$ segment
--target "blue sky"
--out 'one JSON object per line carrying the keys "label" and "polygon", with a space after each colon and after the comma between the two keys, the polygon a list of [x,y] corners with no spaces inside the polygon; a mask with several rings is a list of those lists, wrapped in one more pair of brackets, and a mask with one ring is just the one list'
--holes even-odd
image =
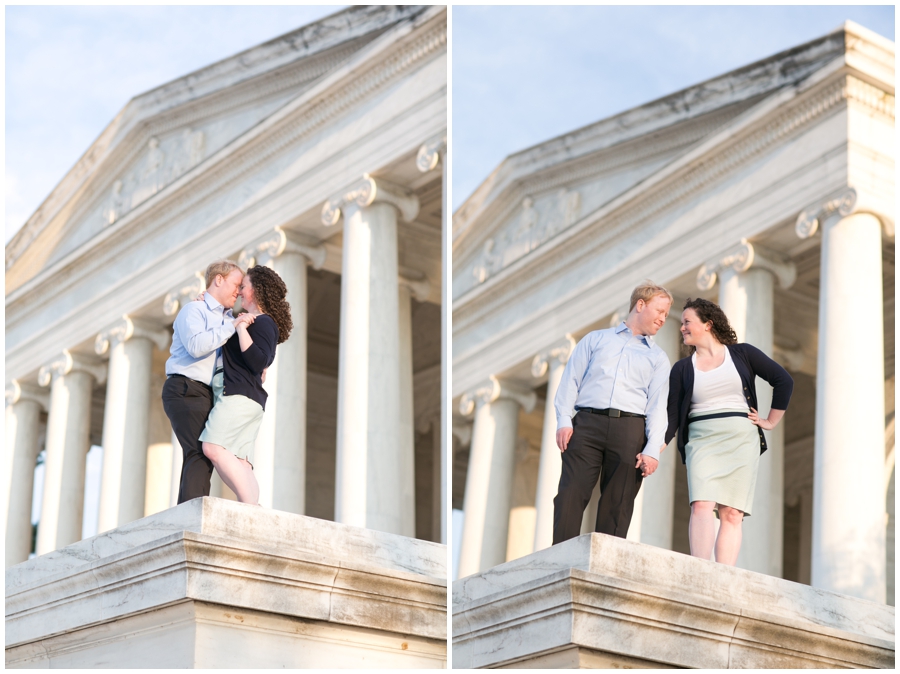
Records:
{"label": "blue sky", "polygon": [[456,210],[507,155],[821,36],[850,19],[890,39],[894,39],[894,6],[663,6],[489,7],[457,6],[453,8],[452,209]]}
{"label": "blue sky", "polygon": [[90,6],[7,6],[5,10],[6,66],[6,169],[5,242],[15,233],[132,97],[193,71],[331,14],[344,6]]}

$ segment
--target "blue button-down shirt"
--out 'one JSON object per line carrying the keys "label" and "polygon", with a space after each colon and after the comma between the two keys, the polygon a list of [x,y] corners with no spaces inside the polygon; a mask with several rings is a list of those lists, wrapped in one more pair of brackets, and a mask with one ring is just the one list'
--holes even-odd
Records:
{"label": "blue button-down shirt", "polygon": [[645,431],[647,441],[642,453],[658,460],[667,425],[666,410],[670,364],[665,352],[647,336],[633,334],[623,321],[618,327],[590,332],[576,346],[567,364],[554,400],[558,428],[571,427],[575,407],[610,408],[647,415]]}
{"label": "blue button-down shirt", "polygon": [[211,386],[215,370],[218,349],[235,333],[232,311],[219,303],[210,293],[206,291],[203,301],[191,301],[179,311],[174,323],[174,332],[170,349],[170,357],[166,363],[166,375],[179,374]]}

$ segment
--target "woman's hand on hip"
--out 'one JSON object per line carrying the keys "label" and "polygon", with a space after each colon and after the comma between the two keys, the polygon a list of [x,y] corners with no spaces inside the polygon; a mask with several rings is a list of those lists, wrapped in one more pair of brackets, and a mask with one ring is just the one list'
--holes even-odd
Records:
{"label": "woman's hand on hip", "polygon": [[754,424],[765,430],[772,430],[778,423],[784,415],[785,410],[771,409],[767,419],[760,419],[757,410],[751,407],[747,418]]}

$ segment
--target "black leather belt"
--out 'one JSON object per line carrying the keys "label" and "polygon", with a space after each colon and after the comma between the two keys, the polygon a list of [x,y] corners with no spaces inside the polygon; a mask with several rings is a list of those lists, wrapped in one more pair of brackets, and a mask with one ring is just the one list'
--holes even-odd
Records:
{"label": "black leather belt", "polygon": [[585,407],[577,407],[576,405],[575,410],[578,412],[583,411],[595,414],[608,416],[612,418],[623,417],[631,417],[646,418],[646,415],[623,411],[612,408],[600,409]]}
{"label": "black leather belt", "polygon": [[697,421],[712,419],[731,417],[739,417],[748,418],[748,412],[739,412],[735,411],[733,412],[724,412],[705,415],[700,415],[693,417],[689,417],[688,424]]}
{"label": "black leather belt", "polygon": [[181,374],[174,373],[172,374],[168,374],[166,378],[171,378],[175,377],[189,380],[207,388],[208,389],[212,390],[210,386],[186,376]]}

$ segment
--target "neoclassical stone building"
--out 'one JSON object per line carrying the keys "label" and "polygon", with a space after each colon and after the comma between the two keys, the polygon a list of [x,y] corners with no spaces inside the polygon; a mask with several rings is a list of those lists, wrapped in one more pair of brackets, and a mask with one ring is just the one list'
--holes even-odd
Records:
{"label": "neoclassical stone building", "polygon": [[[99,533],[174,506],[182,456],[159,401],[174,316],[201,290],[204,267],[217,257],[273,266],[287,282],[295,330],[280,348],[265,384],[269,397],[255,465],[263,506],[442,543],[441,374],[443,173],[447,119],[446,8],[427,6],[349,8],[140,95],[129,102],[6,247],[6,566],[24,561],[32,549],[31,515],[36,457],[44,450],[45,475],[35,551],[40,555],[81,540],[86,454],[92,444],[103,446]],[[213,495],[228,495],[228,489],[214,479]]]}
{"label": "neoclassical stone building", "polygon": [[[762,460],[753,516],[746,521],[740,567],[857,597],[894,604],[894,43],[850,22],[828,35],[522,151],[505,159],[453,216],[453,506],[464,513],[458,577],[468,576],[551,545],[552,502],[561,470],[552,401],[572,346],[589,331],[617,324],[626,312],[631,289],[647,277],[670,288],[677,298],[672,314],[657,339],[673,363],[680,354],[680,308],[685,298],[701,296],[721,303],[741,339],[758,346],[784,365],[795,377],[794,397]],[[688,501],[685,470],[671,445],[663,454],[660,469],[643,485],[628,538],[688,554]]]}

